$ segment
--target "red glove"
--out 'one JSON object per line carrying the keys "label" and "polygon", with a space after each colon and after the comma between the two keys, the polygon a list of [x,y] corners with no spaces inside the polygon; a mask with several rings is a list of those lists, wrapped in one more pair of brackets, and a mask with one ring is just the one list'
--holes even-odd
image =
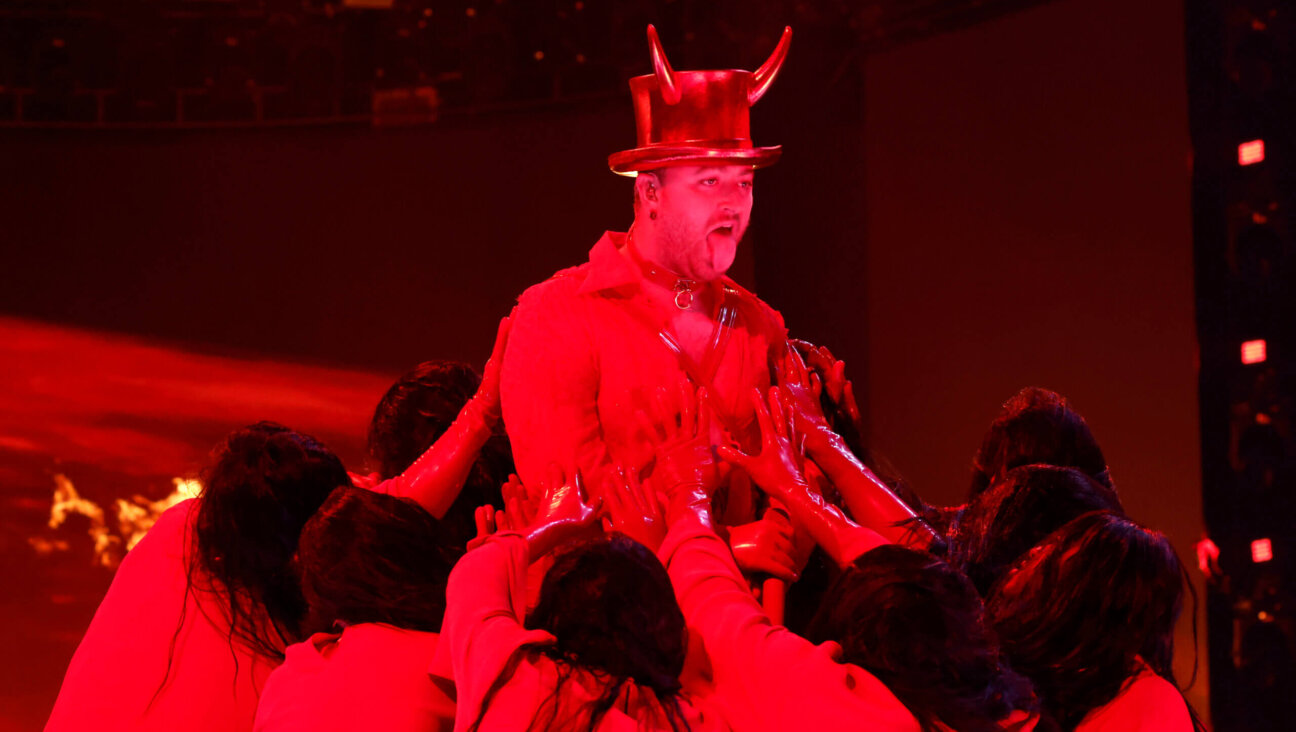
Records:
{"label": "red glove", "polygon": [[582,535],[600,531],[599,520],[602,514],[602,498],[591,500],[586,493],[579,471],[574,472],[571,480],[567,480],[561,467],[551,463],[548,478],[542,485],[534,517],[530,524],[527,539],[532,563],[559,546]]}
{"label": "red glove", "polygon": [[794,558],[793,529],[790,519],[781,511],[768,508],[760,520],[729,529],[729,543],[739,568],[746,574],[764,573],[788,582],[794,582],[799,576],[798,568]]}
{"label": "red glove", "polygon": [[665,536],[667,529],[660,498],[654,490],[646,486],[639,480],[638,471],[632,468],[628,470],[619,467],[609,472],[604,481],[603,497],[607,512],[605,527],[628,536],[656,553]]}

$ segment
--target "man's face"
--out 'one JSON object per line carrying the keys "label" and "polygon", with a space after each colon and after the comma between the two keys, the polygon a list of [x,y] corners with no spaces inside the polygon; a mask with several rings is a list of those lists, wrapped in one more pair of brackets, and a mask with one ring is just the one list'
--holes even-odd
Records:
{"label": "man's face", "polygon": [[747,228],[753,202],[753,168],[741,165],[671,167],[659,185],[657,213],[658,243],[662,265],[687,278],[702,282],[712,281],[723,275],[733,263],[738,245]]}

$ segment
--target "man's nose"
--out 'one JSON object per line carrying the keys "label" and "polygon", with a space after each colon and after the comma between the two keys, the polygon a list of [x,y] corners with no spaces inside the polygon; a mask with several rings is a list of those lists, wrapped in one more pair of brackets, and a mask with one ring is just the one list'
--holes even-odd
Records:
{"label": "man's nose", "polygon": [[744,191],[740,183],[724,185],[720,202],[720,207],[727,212],[732,213],[737,212]]}

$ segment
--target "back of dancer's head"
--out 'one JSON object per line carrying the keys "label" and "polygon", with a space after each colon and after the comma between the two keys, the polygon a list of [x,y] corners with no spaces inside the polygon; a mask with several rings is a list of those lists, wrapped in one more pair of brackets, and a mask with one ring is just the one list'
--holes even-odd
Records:
{"label": "back of dancer's head", "polygon": [[986,626],[982,601],[965,576],[928,553],[889,544],[860,555],[832,585],[806,635],[814,642],[837,641],[842,647],[845,660],[866,669],[884,683],[918,719],[925,729],[933,729],[936,721],[957,730],[1000,730],[998,723],[1018,709],[1033,710],[1030,682],[1003,665],[993,633]]}
{"label": "back of dancer's head", "polygon": [[190,584],[216,592],[231,624],[231,636],[259,654],[281,658],[283,644],[298,639],[306,605],[291,564],[303,525],[336,487],[351,483],[340,460],[315,439],[276,424],[262,422],[230,433],[203,476],[204,489],[198,501],[190,566]]}
{"label": "back of dancer's head", "polygon": [[1047,712],[1065,728],[1073,727],[1092,709],[1113,699],[1126,679],[1138,671],[1141,657],[1155,672],[1173,683],[1172,662],[1175,622],[1183,606],[1184,569],[1166,537],[1112,513],[1094,512],[1077,518],[1049,536],[995,586],[987,600],[988,613],[1012,665],[1033,680]]}
{"label": "back of dancer's head", "polygon": [[[368,434],[369,461],[383,480],[402,474],[448,429],[480,384],[480,376],[470,365],[457,361],[435,360],[424,362],[398,379],[381,398],[372,417]],[[442,536],[448,545],[462,546],[475,534],[474,513],[478,506],[489,504],[502,509],[499,487],[514,469],[507,437],[501,431],[483,447],[457,499],[442,521]]]}
{"label": "back of dancer's head", "polygon": [[1125,513],[1115,492],[1077,469],[1037,464],[1013,468],[970,502],[951,535],[950,561],[964,572],[983,596],[1016,561],[1047,536],[1073,519],[1089,512],[1103,510],[1118,514]]}
{"label": "back of dancer's head", "polygon": [[[557,639],[553,644],[526,645],[519,648],[485,694],[477,720],[468,729],[473,732],[479,728],[494,696],[510,679],[516,666],[529,653],[543,654],[555,662],[558,672],[555,688],[540,705],[528,730],[594,730],[617,701],[625,684],[630,683],[653,692],[665,717],[655,719],[649,726],[666,725],[673,729],[687,729],[678,698],[687,644],[686,625],[664,567],[650,550],[623,535],[613,533],[573,544],[560,551],[542,582],[538,603],[525,620],[526,629],[547,631]],[[604,688],[599,696],[574,708],[571,701],[584,695],[571,695],[565,686],[581,671],[592,673]]]}
{"label": "back of dancer's head", "polygon": [[455,559],[439,539],[439,523],[425,509],[411,501],[359,488],[347,487],[336,490],[304,526],[298,550],[298,564],[303,592],[309,608],[308,630],[326,630],[339,620],[348,624],[379,622],[414,630],[439,632],[445,609],[446,581]]}
{"label": "back of dancer's head", "polygon": [[1082,416],[1071,408],[1066,399],[1055,392],[1040,388],[1030,387],[1020,391],[1004,404],[1000,413],[992,423],[974,460],[969,498],[974,497],[988,488],[995,479],[1015,467],[1038,463],[1077,468],[1107,487],[1113,486],[1102,451]]}
{"label": "back of dancer's head", "polygon": [[469,364],[454,361],[436,360],[424,362],[398,379],[383,396],[376,407],[369,427],[368,448],[370,460],[383,479],[391,478],[403,472],[452,424],[461,409],[474,394],[481,378]]}
{"label": "back of dancer's head", "polygon": [[528,628],[546,630],[558,638],[553,653],[573,666],[602,672],[618,679],[630,679],[663,695],[677,693],[687,644],[684,619],[665,569],[651,551],[626,536],[610,535],[577,544],[559,554],[543,580],[538,603],[525,622]]}

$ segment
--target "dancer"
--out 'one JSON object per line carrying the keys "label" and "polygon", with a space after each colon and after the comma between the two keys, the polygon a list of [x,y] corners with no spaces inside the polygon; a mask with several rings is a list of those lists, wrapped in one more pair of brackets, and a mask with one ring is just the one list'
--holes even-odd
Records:
{"label": "dancer", "polygon": [[775,624],[760,610],[716,533],[710,507],[712,486],[694,479],[679,465],[666,510],[670,529],[661,549],[690,627],[702,636],[714,668],[714,700],[737,729],[827,729],[865,725],[878,730],[935,730],[942,726],[962,730],[1031,729],[1034,703],[1028,682],[1002,666],[992,636],[985,631],[979,598],[966,580],[929,554],[889,544],[878,534],[851,521],[809,487],[800,468],[800,457],[789,438],[789,422],[779,406],[779,391],[770,393],[770,414],[757,396],[752,402],[764,437],[759,455],[749,456],[727,447],[720,454],[747,469],[759,485],[781,501],[845,571],[830,591],[812,627],[820,646]]}
{"label": "dancer", "polygon": [[212,465],[204,471],[202,494],[168,509],[123,561],[72,660],[46,730],[251,730],[259,691],[270,673],[283,659],[285,646],[301,638],[306,605],[291,564],[302,526],[335,488],[351,483],[341,461],[313,438],[265,421],[233,432],[222,444]]}
{"label": "dancer", "polygon": [[358,488],[342,488],[335,491],[303,529],[297,553],[303,591],[309,607],[307,627],[317,632],[305,641],[288,647],[285,662],[270,675],[258,704],[255,729],[259,732],[282,730],[352,730],[365,728],[413,732],[452,729],[455,713],[453,686],[438,683],[426,672],[437,648],[445,607],[446,581],[458,554],[446,547],[440,523],[414,502]]}
{"label": "dancer", "polygon": [[1205,729],[1177,688],[1172,668],[1175,624],[1182,608],[1186,575],[1167,537],[1111,513],[1093,512],[1071,521],[1046,539],[994,588],[987,600],[988,614],[1012,666],[1031,678],[1041,698],[1044,712],[1064,730],[1083,732],[1134,730],[1185,732]]}
{"label": "dancer", "polygon": [[[513,470],[510,448],[498,418],[498,371],[501,358],[497,352],[488,362],[485,379],[468,364],[441,360],[427,361],[400,377],[383,396],[375,408],[368,432],[369,461],[375,472],[356,482],[375,485],[403,474],[438,440],[451,429],[467,404],[489,400],[488,408],[479,411],[484,418],[471,424],[466,448],[470,450],[480,442],[482,446],[463,481],[462,487],[452,501],[440,519],[440,535],[446,546],[462,549],[474,534],[474,513],[478,506],[488,504],[503,509],[499,487]],[[502,350],[503,342],[497,341],[496,351]],[[445,504],[439,498],[435,507]]]}
{"label": "dancer", "polygon": [[[537,513],[524,534],[508,531],[493,534],[461,560],[450,576],[442,641],[433,669],[455,680],[458,696],[455,730],[723,730],[729,727],[714,710],[682,693],[679,678],[684,666],[688,632],[664,568],[646,547],[623,535],[599,535],[600,501],[587,502],[578,477],[568,483],[556,465],[543,485]],[[563,546],[544,578],[537,607],[525,614],[525,573],[529,563]]]}
{"label": "dancer", "polygon": [[1037,464],[1017,467],[1010,470],[969,503],[950,538],[949,560],[966,574],[983,596],[1023,556],[1047,536],[1073,519],[1092,511],[1106,511],[1123,516],[1124,511],[1115,491],[1073,468]]}

